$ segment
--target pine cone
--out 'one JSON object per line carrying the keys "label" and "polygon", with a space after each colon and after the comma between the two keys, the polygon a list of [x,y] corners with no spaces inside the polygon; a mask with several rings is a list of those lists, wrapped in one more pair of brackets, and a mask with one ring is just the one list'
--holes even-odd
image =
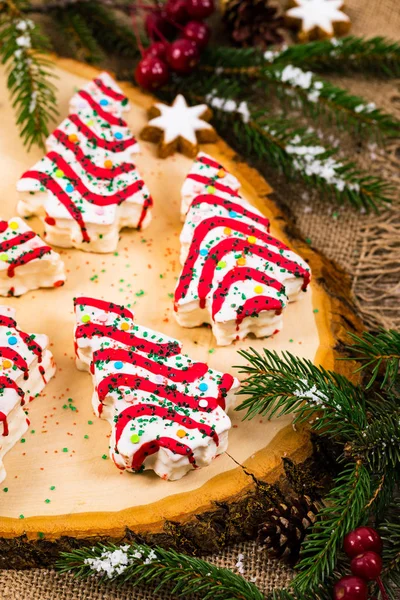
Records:
{"label": "pine cone", "polygon": [[300,547],[306,535],[307,528],[314,524],[317,514],[322,507],[322,504],[318,502],[313,502],[309,496],[304,495],[297,498],[289,498],[287,503],[281,502],[276,506],[267,510],[266,515],[266,521],[260,526],[258,540],[265,548],[270,556],[281,559],[292,566],[299,560]]}
{"label": "pine cone", "polygon": [[231,36],[233,42],[240,46],[247,47],[257,46],[265,49],[268,46],[282,42],[283,38],[279,30],[283,25],[283,18],[278,12],[277,8],[269,5],[269,0],[228,0],[224,15],[224,19]]}

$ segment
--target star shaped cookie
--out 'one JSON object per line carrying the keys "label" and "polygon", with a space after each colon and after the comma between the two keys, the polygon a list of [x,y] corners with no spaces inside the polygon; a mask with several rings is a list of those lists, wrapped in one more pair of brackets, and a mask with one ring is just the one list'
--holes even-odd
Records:
{"label": "star shaped cookie", "polygon": [[292,6],[285,12],[285,20],[288,26],[298,29],[298,39],[302,42],[307,42],[311,40],[320,39],[331,38],[337,35],[344,35],[349,31],[351,24],[349,17],[342,10],[344,6],[343,0],[292,0],[290,4]]}
{"label": "star shaped cookie", "polygon": [[161,103],[157,103],[151,107],[148,114],[149,122],[143,129],[140,135],[143,140],[158,143],[158,153],[160,158],[165,158],[178,151],[191,158],[197,155],[200,143],[208,143],[216,141],[217,135],[214,129],[208,122],[212,116],[212,112],[206,104],[189,106],[183,96],[179,94],[175,99],[171,106]]}

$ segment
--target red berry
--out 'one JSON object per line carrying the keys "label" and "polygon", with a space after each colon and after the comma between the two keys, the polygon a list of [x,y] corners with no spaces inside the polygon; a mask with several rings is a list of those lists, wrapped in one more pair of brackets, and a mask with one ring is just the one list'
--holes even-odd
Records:
{"label": "red berry", "polygon": [[199,19],[204,19],[210,16],[214,11],[214,0],[187,0],[187,11],[192,18]]}
{"label": "red berry", "polygon": [[382,541],[377,531],[370,527],[362,526],[347,534],[344,540],[344,550],[349,557],[351,558],[369,550],[373,551],[379,554],[382,549]]}
{"label": "red berry", "polygon": [[333,594],[333,600],[367,600],[368,596],[368,588],[366,582],[362,579],[358,577],[354,576],[345,576],[336,583],[334,587]]}
{"label": "red berry", "polygon": [[145,49],[143,56],[144,57],[152,56],[153,57],[157,57],[165,61],[168,48],[168,44],[166,42],[160,41],[154,41],[149,47]]}
{"label": "red berry", "polygon": [[172,69],[180,73],[190,73],[199,61],[199,53],[196,44],[182,37],[171,44],[168,51],[168,62]]}
{"label": "red berry", "polygon": [[210,29],[206,23],[198,21],[191,21],[184,26],[183,37],[192,41],[197,45],[199,49],[203,49],[207,44],[209,40],[210,36]]}
{"label": "red berry", "polygon": [[149,90],[158,88],[164,85],[169,80],[169,72],[167,64],[158,57],[148,56],[149,57],[142,58],[138,64],[135,71],[135,79],[138,84],[145,89]]}
{"label": "red berry", "polygon": [[165,10],[157,10],[149,13],[146,17],[145,21],[145,25],[146,31],[150,39],[155,40],[161,39],[159,35],[169,38],[173,36],[176,31],[174,27],[167,19],[167,14]]}
{"label": "red berry", "polygon": [[187,0],[168,0],[165,8],[168,17],[173,21],[179,24],[183,24],[187,22],[189,18],[189,15],[187,11]]}
{"label": "red berry", "polygon": [[371,551],[367,551],[357,556],[352,559],[351,564],[351,570],[353,574],[363,578],[365,580],[376,580],[380,576],[382,569],[382,560],[379,554],[375,552]]}

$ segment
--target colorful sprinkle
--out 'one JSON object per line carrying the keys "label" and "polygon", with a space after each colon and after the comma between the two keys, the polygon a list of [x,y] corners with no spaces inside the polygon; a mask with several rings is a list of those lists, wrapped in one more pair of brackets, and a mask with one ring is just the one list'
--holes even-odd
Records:
{"label": "colorful sprinkle", "polygon": [[107,99],[101,99],[99,103],[102,106],[108,106],[109,102]]}
{"label": "colorful sprinkle", "polygon": [[178,429],[176,433],[176,435],[180,438],[184,438],[187,434],[183,429]]}
{"label": "colorful sprinkle", "polygon": [[206,187],[206,190],[208,194],[215,194],[216,190],[217,189],[213,186],[210,185]]}
{"label": "colorful sprinkle", "polygon": [[114,367],[119,370],[123,368],[123,362],[121,361],[117,361],[114,363]]}
{"label": "colorful sprinkle", "polygon": [[11,345],[15,345],[19,342],[18,341],[17,337],[13,336],[10,336],[8,339],[8,343]]}
{"label": "colorful sprinkle", "polygon": [[200,382],[199,389],[200,391],[204,392],[208,390],[208,384],[203,382],[201,384]]}
{"label": "colorful sprinkle", "polygon": [[203,257],[208,255],[208,250],[206,249],[201,249],[200,251],[200,255],[203,256]]}
{"label": "colorful sprinkle", "polygon": [[244,257],[240,257],[236,260],[238,266],[242,266],[246,265],[246,258]]}
{"label": "colorful sprinkle", "polygon": [[90,322],[91,318],[89,315],[84,315],[81,317],[81,321],[84,323],[86,323]]}
{"label": "colorful sprinkle", "polygon": [[68,136],[68,140],[72,143],[77,143],[79,140],[78,136],[75,134],[71,134]]}
{"label": "colorful sprinkle", "polygon": [[255,242],[257,241],[255,236],[249,236],[247,239],[248,243],[253,244],[257,243]]}
{"label": "colorful sprinkle", "polygon": [[59,178],[60,178],[64,177],[64,173],[61,169],[57,169],[55,172],[55,176]]}
{"label": "colorful sprinkle", "polygon": [[256,285],[254,288],[254,292],[257,294],[262,294],[263,292],[263,286],[261,285]]}
{"label": "colorful sprinkle", "polygon": [[224,178],[226,176],[226,172],[225,169],[222,168],[218,170],[217,175],[218,178]]}
{"label": "colorful sprinkle", "polygon": [[108,159],[104,161],[104,167],[107,169],[111,169],[113,167],[113,163],[112,160]]}
{"label": "colorful sprinkle", "polygon": [[74,186],[72,184],[68,184],[66,187],[66,191],[69,193],[72,193],[74,190]]}
{"label": "colorful sprinkle", "polygon": [[8,261],[8,255],[4,253],[0,255],[0,260],[5,262]]}
{"label": "colorful sprinkle", "polygon": [[134,444],[138,444],[140,441],[140,436],[138,434],[134,434],[130,437],[130,441]]}
{"label": "colorful sprinkle", "polygon": [[199,407],[203,408],[207,408],[208,406],[208,401],[204,399],[201,399],[199,402]]}
{"label": "colorful sprinkle", "polygon": [[119,140],[121,140],[123,138],[123,134],[119,132],[116,132],[114,135],[115,138]]}
{"label": "colorful sprinkle", "polygon": [[219,261],[217,264],[217,268],[220,269],[222,269],[226,267],[227,265],[226,261]]}
{"label": "colorful sprinkle", "polygon": [[6,359],[4,359],[2,365],[3,369],[8,369],[12,367],[12,362],[10,360]]}
{"label": "colorful sprinkle", "polygon": [[229,236],[230,234],[231,236],[232,230],[232,229],[228,227],[225,227],[223,231],[225,235]]}
{"label": "colorful sprinkle", "polygon": [[9,223],[9,227],[13,230],[15,230],[19,228],[19,224],[17,222],[13,221]]}
{"label": "colorful sprinkle", "polygon": [[236,211],[232,210],[230,210],[229,213],[229,217],[234,218],[236,218],[238,216]]}
{"label": "colorful sprinkle", "polygon": [[125,322],[122,322],[121,326],[121,330],[126,331],[130,329],[130,327],[129,323]]}

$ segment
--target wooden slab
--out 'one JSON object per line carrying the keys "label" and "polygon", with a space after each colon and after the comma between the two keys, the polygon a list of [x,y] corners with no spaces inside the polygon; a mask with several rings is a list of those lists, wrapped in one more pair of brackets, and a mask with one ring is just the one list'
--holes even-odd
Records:
{"label": "wooden slab", "polygon": [[[310,263],[314,276],[311,289],[299,302],[290,305],[285,314],[283,331],[273,339],[246,341],[227,348],[216,348],[209,328],[183,329],[175,323],[171,298],[180,269],[178,257],[181,224],[179,218],[180,188],[191,164],[191,160],[178,155],[165,160],[157,159],[153,144],[141,142],[142,153],[136,161],[155,201],[154,220],[145,232],[126,231],[122,233],[118,252],[110,255],[96,255],[73,250],[60,250],[69,275],[65,287],[55,290],[40,290],[18,298],[8,298],[0,301],[16,308],[19,325],[25,330],[48,333],[58,368],[57,374],[40,397],[29,405],[30,430],[5,458],[7,477],[0,487],[0,566],[16,568],[51,564],[59,550],[104,539],[120,540],[135,537],[169,545],[185,538],[195,548],[212,548],[215,535],[221,544],[232,539],[228,531],[232,515],[240,519],[251,498],[260,497],[260,482],[274,482],[281,476],[281,456],[289,456],[300,462],[310,454],[309,435],[304,431],[294,431],[288,418],[268,422],[261,418],[242,423],[240,413],[234,414],[228,453],[214,461],[209,468],[192,472],[178,482],[164,482],[152,473],[136,475],[118,471],[108,457],[109,424],[93,416],[90,402],[92,391],[91,377],[75,369],[72,338],[73,322],[73,297],[81,293],[133,306],[137,322],[182,340],[187,353],[196,359],[206,361],[214,368],[229,371],[242,360],[237,354],[238,348],[289,350],[327,368],[348,369],[348,363],[337,362],[337,350],[347,330],[361,327],[350,299],[349,282],[343,273],[298,238],[268,195],[272,190],[259,174],[237,159],[231,149],[221,140],[204,148],[240,179],[244,196],[272,220],[272,232],[299,252]],[[15,216],[16,199],[15,184],[21,174],[42,156],[38,149],[26,154],[15,129],[13,112],[7,99],[4,70],[0,74],[0,117],[1,219]],[[57,59],[60,119],[67,115],[68,100],[75,88],[96,75],[94,69],[72,61]],[[146,109],[154,100],[127,84],[123,88],[134,106],[126,119],[137,135],[146,121]],[[42,233],[42,226],[37,218],[30,222],[37,232]]]}

